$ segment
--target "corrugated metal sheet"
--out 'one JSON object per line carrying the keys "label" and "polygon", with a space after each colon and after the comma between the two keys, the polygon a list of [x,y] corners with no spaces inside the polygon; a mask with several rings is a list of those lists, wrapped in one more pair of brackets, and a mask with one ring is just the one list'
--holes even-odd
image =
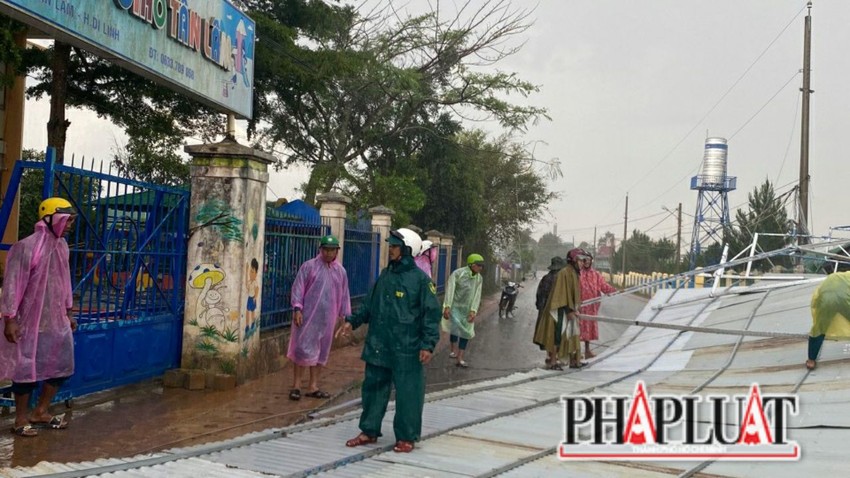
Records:
{"label": "corrugated metal sheet", "polygon": [[[384,421],[385,436],[377,444],[353,449],[340,445],[357,432],[356,414],[290,430],[288,436],[260,435],[258,443],[202,454],[210,448],[197,447],[170,452],[203,455],[111,476],[214,476],[224,469],[228,476],[303,476],[307,471],[333,477],[375,476],[379,477],[472,476],[606,476],[652,477],[674,475],[694,469],[697,463],[656,463],[560,462],[550,451],[560,440],[563,428],[560,395],[608,392],[630,395],[638,378],[647,382],[651,393],[689,393],[700,388],[702,394],[727,393],[743,395],[754,381],[765,390],[791,392],[800,382],[800,414],[791,420],[790,438],[800,442],[803,458],[796,464],[712,463],[701,472],[729,476],[769,475],[774,478],[832,472],[845,463],[842,444],[850,437],[850,430],[800,427],[850,426],[850,371],[850,358],[843,343],[826,342],[817,371],[807,374],[802,364],[805,358],[805,340],[789,338],[751,338],[650,328],[629,327],[612,347],[589,367],[560,374],[539,370],[430,394],[424,417],[424,438],[412,454],[398,454],[388,451],[392,444],[392,410]],[[661,291],[641,314],[640,320],[734,329],[805,333],[810,325],[808,303],[816,283],[775,286],[765,299],[765,291],[710,297],[708,290]],[[58,471],[84,465],[39,464],[41,472]]]}

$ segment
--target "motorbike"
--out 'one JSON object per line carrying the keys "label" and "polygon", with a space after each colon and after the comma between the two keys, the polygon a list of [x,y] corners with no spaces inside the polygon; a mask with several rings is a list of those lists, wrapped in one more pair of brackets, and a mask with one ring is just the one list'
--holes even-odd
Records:
{"label": "motorbike", "polygon": [[509,281],[504,284],[499,304],[499,318],[506,318],[510,317],[513,318],[513,311],[515,308],[515,304],[519,289],[523,286],[516,282]]}

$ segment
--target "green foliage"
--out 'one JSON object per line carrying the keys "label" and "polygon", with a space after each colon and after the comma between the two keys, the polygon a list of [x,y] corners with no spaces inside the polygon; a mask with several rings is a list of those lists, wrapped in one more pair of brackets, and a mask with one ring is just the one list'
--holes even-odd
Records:
{"label": "green foliage", "polygon": [[[759,233],[758,245],[760,249],[757,253],[775,250],[784,247],[788,241],[786,237],[760,235],[766,233],[787,234],[790,230],[789,222],[783,199],[776,196],[773,186],[769,180],[765,180],[761,185],[756,187],[748,196],[748,211],[739,208],[736,212],[734,225],[725,231],[726,240],[730,246],[730,257],[750,246],[753,240],[754,234]],[[769,271],[776,266],[791,267],[791,258],[783,256],[756,262],[753,267],[761,271]]]}
{"label": "green foliage", "polygon": [[[654,272],[664,272],[671,273],[677,270],[678,266],[675,262],[675,243],[665,238],[654,240],[644,233],[638,230],[634,230],[632,236],[625,241],[626,253],[626,272],[637,272],[646,274]],[[622,272],[623,244],[614,253],[612,261],[612,267],[615,272]]]}
{"label": "green foliage", "polygon": [[236,375],[236,362],[233,360],[227,359],[229,360],[221,360],[219,363],[219,368],[221,372],[229,375]]}
{"label": "green foliage", "polygon": [[196,349],[202,352],[207,353],[213,355],[218,355],[218,349],[217,345],[211,342],[205,337],[196,343]]}

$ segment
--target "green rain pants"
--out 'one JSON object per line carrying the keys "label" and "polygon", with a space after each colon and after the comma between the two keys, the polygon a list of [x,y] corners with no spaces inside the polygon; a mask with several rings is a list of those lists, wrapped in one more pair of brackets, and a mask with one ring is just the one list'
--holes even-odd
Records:
{"label": "green rain pants", "polygon": [[371,437],[381,436],[381,426],[390,397],[392,385],[396,390],[396,405],[393,425],[396,441],[416,441],[420,439],[422,424],[422,415],[424,404],[425,380],[424,367],[418,362],[409,364],[405,367],[387,368],[366,363],[365,377],[362,387],[362,404],[363,410],[359,425],[362,432]]}

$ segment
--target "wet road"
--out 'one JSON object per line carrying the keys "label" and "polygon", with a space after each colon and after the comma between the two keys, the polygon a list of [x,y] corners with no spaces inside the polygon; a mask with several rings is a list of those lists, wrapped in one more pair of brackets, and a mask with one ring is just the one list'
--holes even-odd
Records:
{"label": "wet road", "polygon": [[[427,387],[429,391],[453,387],[467,382],[503,376],[516,371],[522,371],[543,366],[545,355],[532,341],[537,314],[534,301],[538,280],[530,278],[523,282],[517,300],[513,318],[498,319],[498,293],[483,299],[475,330],[476,335],[469,343],[464,359],[470,366],[465,369],[457,367],[455,359],[449,357],[448,338],[443,336],[438,352],[427,368]],[[648,302],[638,297],[627,295],[603,299],[599,314],[612,317],[635,318]],[[627,327],[600,323],[600,342],[591,342],[591,351],[597,354],[603,351]],[[538,278],[543,278],[543,271],[539,271]]]}

